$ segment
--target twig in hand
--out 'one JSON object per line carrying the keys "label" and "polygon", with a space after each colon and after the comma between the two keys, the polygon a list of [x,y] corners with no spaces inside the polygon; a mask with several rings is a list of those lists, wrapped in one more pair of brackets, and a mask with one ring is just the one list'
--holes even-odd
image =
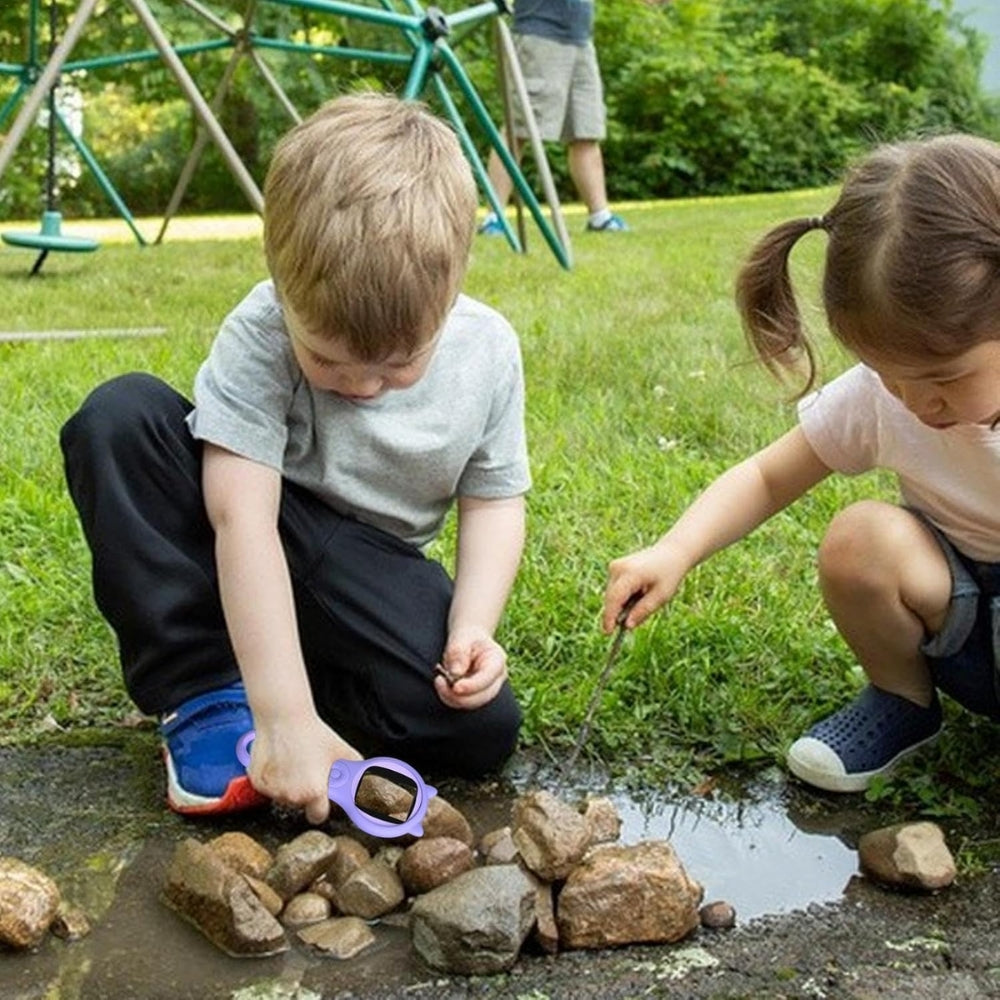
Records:
{"label": "twig in hand", "polygon": [[632,608],[642,596],[641,592],[636,592],[629,597],[620,610],[616,618],[617,629],[609,653],[590,700],[580,732],[570,753],[563,765],[564,772],[570,770],[589,734],[591,723],[605,685],[615,663],[627,630],[625,625],[627,617]]}
{"label": "twig in hand", "polygon": [[456,682],[460,679],[459,675],[454,674],[444,666],[441,664],[436,664],[434,668],[434,673],[444,677],[450,688],[453,687]]}

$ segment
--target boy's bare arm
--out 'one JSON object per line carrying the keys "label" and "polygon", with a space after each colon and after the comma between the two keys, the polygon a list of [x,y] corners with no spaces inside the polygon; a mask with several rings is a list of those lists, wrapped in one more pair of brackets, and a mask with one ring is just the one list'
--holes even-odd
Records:
{"label": "boy's bare arm", "polygon": [[435,681],[439,695],[448,705],[474,709],[495,697],[507,675],[505,653],[492,637],[502,614],[519,566],[525,538],[525,505],[523,496],[495,500],[461,497],[458,503],[458,542],[454,593],[448,623],[449,635],[443,658],[445,667],[457,680],[451,684],[441,675]]}
{"label": "boy's bare arm", "polygon": [[316,714],[299,642],[290,577],[277,526],[282,477],[271,469],[206,442],[203,463],[203,484],[207,514],[216,534],[216,558],[222,604],[229,633],[254,718],[256,736],[252,751],[250,774],[256,788],[279,801],[304,807],[311,822],[321,822],[328,813],[327,787],[330,764],[338,757],[359,758],[359,754],[332,732]]}
{"label": "boy's bare arm", "polygon": [[832,471],[820,460],[798,426],[773,443],[719,476],[687,509],[667,533],[652,546],[611,562],[601,625],[607,633],[614,628],[617,615],[631,594],[643,594],[626,618],[629,628],[637,625],[673,597],[682,579],[693,567],[721,549],[742,538],[826,477]]}

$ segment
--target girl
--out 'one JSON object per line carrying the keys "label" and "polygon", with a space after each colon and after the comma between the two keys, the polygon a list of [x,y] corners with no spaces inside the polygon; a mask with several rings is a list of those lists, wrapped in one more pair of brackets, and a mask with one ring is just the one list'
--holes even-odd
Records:
{"label": "girl", "polygon": [[940,731],[942,714],[937,692],[943,691],[971,710],[1000,720],[997,646],[1000,642],[1000,282],[1000,146],[971,136],[949,135],[879,147],[847,176],[838,201],[824,217],[792,220],[771,230],[755,247],[737,279],[737,302],[745,329],[758,355],[772,372],[804,362],[809,392],[817,374],[788,275],[788,253],[803,234],[820,229],[829,237],[823,277],[823,301],[830,329],[860,362],[829,385],[799,400],[799,426],[716,479],[657,543],[611,563],[602,621],[607,632],[631,594],[641,595],[625,620],[633,628],[673,596],[686,573],[709,555],[736,541],[829,475],[885,468],[898,474],[902,506],[871,500],[854,504],[835,516],[819,549],[819,574],[823,597],[833,620],[867,674],[869,684],[853,702],[811,728],[788,752],[788,767],[801,779],[827,791],[858,792]]}

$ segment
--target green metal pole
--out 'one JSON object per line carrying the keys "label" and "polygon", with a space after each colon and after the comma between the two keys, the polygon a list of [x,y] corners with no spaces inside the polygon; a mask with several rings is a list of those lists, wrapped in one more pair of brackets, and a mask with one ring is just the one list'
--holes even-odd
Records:
{"label": "green metal pole", "polygon": [[[535,194],[525,180],[518,165],[504,143],[485,106],[450,47],[445,42],[439,42],[437,49],[438,54],[449,68],[477,120],[487,135],[547,243],[561,265],[568,270],[571,266],[568,254],[545,218]],[[502,212],[497,215],[504,227],[510,228]],[[516,239],[511,231],[508,240]]]}

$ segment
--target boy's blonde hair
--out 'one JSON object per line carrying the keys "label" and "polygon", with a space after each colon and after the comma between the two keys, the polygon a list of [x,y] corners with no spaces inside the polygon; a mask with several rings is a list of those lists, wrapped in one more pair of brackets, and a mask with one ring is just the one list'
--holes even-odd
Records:
{"label": "boy's blonde hair", "polygon": [[265,183],[264,244],[268,266],[280,299],[312,336],[339,339],[360,360],[380,361],[393,354],[410,354],[427,342],[443,323],[463,282],[473,235],[477,197],[472,173],[453,131],[420,104],[372,92],[333,99],[287,133],[277,144]]}
{"label": "boy's blonde hair", "polygon": [[737,299],[747,334],[762,360],[772,369],[788,367],[805,358],[808,390],[817,376],[812,351],[803,329],[788,270],[788,256],[797,239],[812,229],[824,229],[829,237],[823,280],[823,302],[831,331],[847,348],[903,357],[954,357],[986,340],[1000,340],[1000,145],[972,135],[952,134],[879,146],[848,173],[837,201],[825,216],[793,220],[773,229],[754,248],[737,281]]}

